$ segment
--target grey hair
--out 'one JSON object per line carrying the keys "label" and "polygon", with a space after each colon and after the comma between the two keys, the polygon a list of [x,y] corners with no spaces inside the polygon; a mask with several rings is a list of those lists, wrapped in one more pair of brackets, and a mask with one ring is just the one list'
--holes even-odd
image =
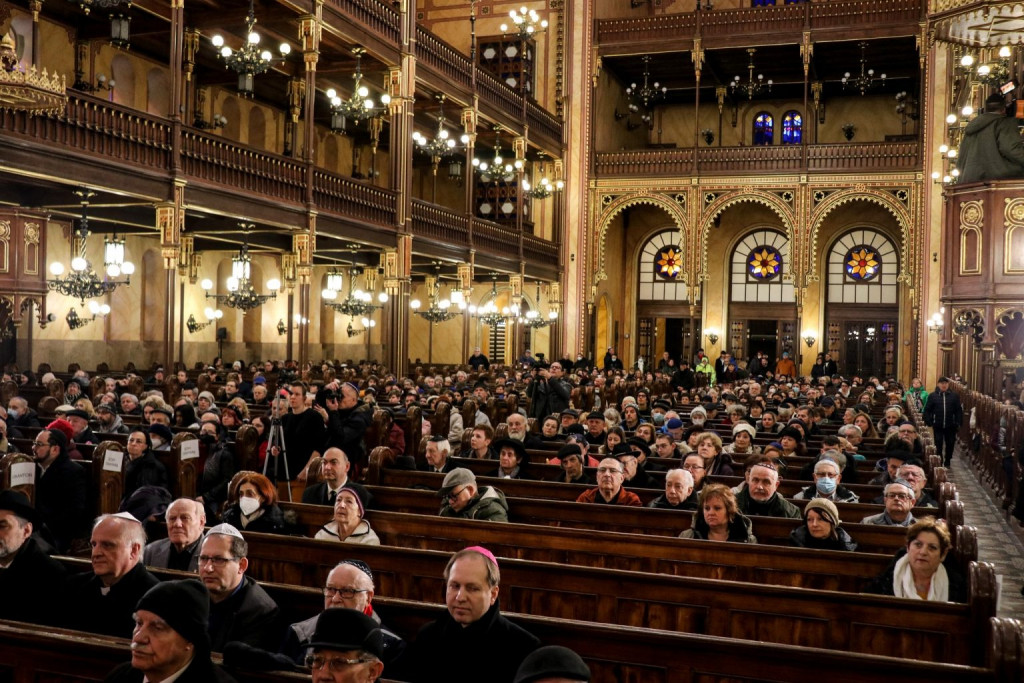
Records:
{"label": "grey hair", "polygon": [[685,488],[693,489],[694,481],[691,473],[685,469],[679,468],[669,470],[666,474],[666,483],[668,480],[669,476],[677,475],[683,477],[683,484]]}
{"label": "grey hair", "polygon": [[138,563],[141,564],[143,560],[143,552],[147,543],[147,537],[143,525],[139,522],[132,522],[120,516],[110,513],[100,515],[96,518],[93,525],[93,530],[103,522],[109,519],[113,519],[118,521],[120,528],[120,536],[123,543],[129,547],[137,544],[139,547]]}

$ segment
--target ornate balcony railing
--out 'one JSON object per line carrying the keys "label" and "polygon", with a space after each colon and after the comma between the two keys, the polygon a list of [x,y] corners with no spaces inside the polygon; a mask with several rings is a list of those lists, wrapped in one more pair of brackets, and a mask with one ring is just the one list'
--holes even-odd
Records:
{"label": "ornate balcony railing", "polygon": [[314,172],[314,201],[319,210],[337,214],[364,222],[386,226],[394,227],[397,219],[396,208],[397,193],[391,190],[377,187],[333,173],[319,169]]}
{"label": "ornate balcony railing", "polygon": [[473,227],[474,244],[477,249],[483,250],[509,258],[518,259],[519,233],[514,229],[505,227],[493,222],[480,219],[474,219]]}
{"label": "ornate balcony railing", "polygon": [[[472,83],[472,63],[468,57],[448,44],[424,27],[417,25],[416,31],[417,45],[417,58],[449,79],[454,83],[465,88],[470,88]],[[519,111],[516,107],[512,112]]]}
{"label": "ornate balcony railing", "polygon": [[844,143],[807,145],[807,166],[803,166],[802,149],[799,145],[781,146],[673,148],[648,150],[635,150],[601,153],[595,154],[595,174],[599,177],[685,176],[695,174],[753,173],[834,172],[875,172],[912,170],[920,166],[918,142]]}
{"label": "ornate balcony railing", "polygon": [[396,10],[379,0],[327,0],[328,4],[333,6],[343,15],[348,17],[372,32],[395,44],[399,42],[399,14]]}
{"label": "ornate balcony railing", "polygon": [[436,240],[440,242],[451,244],[464,244],[468,242],[468,217],[464,214],[460,214],[447,208],[417,199],[413,199],[412,209],[414,236]]}
{"label": "ornate balcony railing", "polygon": [[182,149],[182,163],[184,172],[188,177],[224,186],[247,193],[298,203],[304,201],[305,183],[305,165],[291,158],[270,154],[227,141],[219,137],[187,129],[183,132]]}
{"label": "ornate balcony railing", "polygon": [[543,239],[530,235],[524,235],[524,241],[523,246],[525,262],[554,269],[558,268],[559,262],[558,245]]}
{"label": "ornate balcony railing", "polygon": [[839,0],[813,1],[805,3],[758,7],[751,7],[637,17],[597,20],[596,33],[599,45],[633,45],[638,52],[649,51],[652,42],[723,38],[728,39],[738,35],[779,36],[780,40],[790,41],[807,29],[812,32],[858,29],[868,30],[886,26],[906,26],[910,35],[916,34],[915,28],[922,15],[925,0]]}

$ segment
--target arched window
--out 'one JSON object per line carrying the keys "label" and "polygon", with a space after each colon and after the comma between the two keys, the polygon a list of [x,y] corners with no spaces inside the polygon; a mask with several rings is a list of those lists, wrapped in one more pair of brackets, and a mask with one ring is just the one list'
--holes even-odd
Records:
{"label": "arched window", "polygon": [[790,247],[788,239],[785,234],[777,229],[767,227],[756,229],[747,234],[734,248],[731,259],[731,300],[735,302],[764,303],[791,303],[795,301],[792,283],[782,277],[789,267]]}
{"label": "arched window", "polygon": [[639,299],[645,301],[674,301],[686,299],[686,285],[680,277],[683,256],[682,252],[683,234],[679,229],[671,229],[657,233],[647,242],[642,250],[639,267]]}
{"label": "arched window", "polygon": [[783,118],[782,137],[782,144],[800,144],[802,139],[802,116],[798,111],[790,110],[785,113]]}
{"label": "arched window", "polygon": [[766,112],[760,112],[754,117],[752,145],[772,145],[774,132],[774,119],[770,113]]}

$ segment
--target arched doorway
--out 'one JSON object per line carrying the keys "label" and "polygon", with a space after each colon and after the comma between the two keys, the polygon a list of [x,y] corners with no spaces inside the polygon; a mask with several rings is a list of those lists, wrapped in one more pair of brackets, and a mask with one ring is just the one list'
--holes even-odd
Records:
{"label": "arched doorway", "polygon": [[648,239],[641,249],[638,266],[637,340],[636,355],[644,360],[645,367],[656,367],[664,352],[677,361],[694,357],[699,345],[700,333],[700,320],[699,307],[689,305],[687,287],[682,278],[683,247],[684,233],[678,227],[657,232]]}
{"label": "arched doorway", "polygon": [[827,263],[826,352],[830,353],[844,376],[894,375],[896,371],[899,310],[898,290],[899,256],[895,245],[887,235],[873,228],[861,227],[842,233],[829,249]]}

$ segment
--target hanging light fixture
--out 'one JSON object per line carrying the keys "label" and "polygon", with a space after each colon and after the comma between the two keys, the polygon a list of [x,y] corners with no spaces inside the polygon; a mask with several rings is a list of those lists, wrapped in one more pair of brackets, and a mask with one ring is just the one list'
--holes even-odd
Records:
{"label": "hanging light fixture", "polygon": [[131,18],[126,12],[132,7],[129,1],[125,13],[110,14],[110,43],[114,46],[121,49],[128,49],[130,45],[130,28]]}
{"label": "hanging light fixture", "polygon": [[254,2],[250,0],[248,14],[245,21],[246,27],[246,37],[242,47],[236,50],[226,45],[224,37],[216,33],[210,41],[218,50],[218,56],[225,62],[225,67],[234,70],[238,75],[238,90],[242,96],[252,96],[254,89],[254,77],[267,71],[276,62],[284,59],[291,53],[291,46],[286,42],[281,43],[279,47],[280,57],[275,58],[269,50],[260,48],[262,37],[254,28],[257,22],[254,11]]}
{"label": "hanging light fixture", "polygon": [[243,232],[243,244],[239,252],[232,260],[232,273],[226,283],[229,294],[212,294],[213,282],[205,278],[201,283],[202,289],[206,291],[206,298],[212,298],[226,306],[242,310],[243,314],[262,305],[267,301],[275,299],[282,283],[276,278],[268,280],[266,286],[270,294],[258,294],[251,281],[251,259],[248,248],[247,234],[254,224],[238,223]]}
{"label": "hanging light fixture", "polygon": [[362,334],[376,327],[376,321],[365,317],[360,320],[364,328],[360,329],[354,328],[350,320],[347,326],[346,331],[348,338]]}
{"label": "hanging light fixture", "polygon": [[[326,305],[339,313],[353,317],[369,315],[384,305],[388,300],[387,292],[381,292],[376,298],[379,303],[375,304],[372,292],[361,289],[354,289],[354,276],[363,272],[361,268],[354,268],[350,271],[349,284],[349,291],[345,300],[339,303],[334,302],[341,290],[343,278],[341,271],[333,270],[328,273],[327,280],[327,286],[322,290],[321,295]],[[371,289],[368,285],[367,289]]]}
{"label": "hanging light fixture", "polygon": [[754,55],[756,52],[756,48],[748,48],[747,52],[749,56],[748,71],[748,79],[745,83],[741,81],[741,76],[737,74],[729,85],[731,91],[736,95],[741,96],[746,96],[749,101],[763,92],[770,92],[774,81],[771,79],[765,80],[762,73],[758,73],[755,80],[754,73],[755,69],[754,60]]}
{"label": "hanging light fixture", "polygon": [[503,155],[500,144],[500,125],[494,128],[495,134],[494,153],[492,157],[479,158],[475,156],[472,160],[472,164],[481,178],[485,182],[512,182],[515,177],[516,171],[522,167],[522,161],[517,159],[511,159]]}
{"label": "hanging light fixture", "polygon": [[874,74],[874,69],[866,68],[866,48],[868,44],[866,41],[861,41],[859,45],[861,53],[860,60],[860,75],[852,78],[850,72],[845,72],[842,79],[843,88],[852,87],[858,90],[862,96],[866,94],[866,91],[878,84],[884,84],[887,77],[883,72],[876,81]]}
{"label": "hanging light fixture", "polygon": [[[518,322],[532,329],[537,329],[546,327],[557,321],[558,315],[557,311],[553,309],[549,310],[547,316],[542,316],[538,310],[531,310],[525,311],[525,314],[519,318]],[[541,295],[541,288],[539,280],[536,287],[536,295],[535,299],[539,307]]]}
{"label": "hanging light fixture", "polygon": [[561,192],[564,188],[564,181],[559,178],[553,182],[544,174],[545,166],[542,153],[539,164],[542,176],[537,186],[531,188],[530,184],[526,178],[523,179],[522,183],[525,196],[536,199],[545,199],[551,196],[555,192]]}
{"label": "hanging light fixture", "polygon": [[640,87],[635,81],[625,90],[630,113],[639,114],[642,120],[649,128],[653,127],[653,108],[656,102],[663,98],[667,93],[667,87],[661,86],[658,81],[650,82],[650,70],[649,66],[652,59],[649,55],[644,55],[642,59],[644,65],[643,76],[643,83]]}
{"label": "hanging light fixture", "polygon": [[541,19],[539,14],[533,9],[528,9],[523,5],[518,11],[514,9],[510,11],[509,17],[512,22],[511,31],[508,24],[503,23],[499,26],[503,34],[510,34],[514,35],[521,40],[526,40],[544,31],[548,28],[548,21],[545,19]]}
{"label": "hanging light fixture", "polygon": [[414,313],[423,317],[433,324],[449,320],[461,313],[461,307],[457,306],[453,309],[451,299],[440,299],[440,288],[437,275],[425,278],[425,286],[429,299],[429,307],[425,310],[420,310],[422,305],[419,299],[410,300],[410,307]]}
{"label": "hanging light fixture", "polygon": [[[87,239],[90,234],[87,211],[89,199],[96,194],[87,190],[79,190],[74,193],[81,198],[82,213],[78,226],[71,236],[72,256],[69,270],[59,260],[51,263],[49,269],[54,278],[46,281],[48,289],[69,297],[78,298],[83,305],[86,299],[96,298],[110,293],[122,284],[126,285],[130,284],[130,276],[136,271],[133,263],[124,260],[123,240],[115,240],[117,246],[112,248],[112,253],[119,254],[120,261],[107,263],[105,258],[105,276],[102,280],[93,269],[86,257]],[[122,280],[115,280],[122,275],[126,277]]]}
{"label": "hanging light fixture", "polygon": [[506,315],[502,314],[496,306],[497,291],[496,287],[497,275],[492,275],[492,289],[490,298],[485,304],[479,307],[469,305],[468,310],[471,315],[475,317],[483,324],[493,327],[504,326],[506,323]]}
{"label": "hanging light fixture", "polygon": [[[72,2],[79,5],[84,14],[88,15],[93,8],[108,9],[114,8],[120,4],[123,0],[69,0]],[[128,4],[130,7],[130,2]]]}
{"label": "hanging light fixture", "polygon": [[[433,172],[435,176],[442,159],[454,153],[459,149],[459,145],[445,126],[447,122],[444,113],[443,105],[446,98],[444,94],[437,94],[436,99],[439,105],[439,112],[437,120],[437,130],[433,138],[427,138],[417,131],[413,132],[412,136],[417,149],[430,156],[433,164]],[[465,145],[469,140],[468,135],[463,134],[460,139],[461,144]]]}
{"label": "hanging light fixture", "polygon": [[66,110],[65,78],[55,72],[49,75],[45,68],[40,74],[34,65],[27,69],[20,64],[16,51],[13,33],[9,32],[0,39],[0,111],[7,110],[27,113],[30,117],[37,114],[58,115]]}
{"label": "hanging light fixture", "polygon": [[384,116],[387,112],[387,106],[391,100],[390,95],[386,93],[381,94],[379,105],[371,98],[369,89],[361,83],[363,76],[361,69],[361,57],[366,52],[365,48],[355,47],[352,51],[356,58],[356,67],[353,77],[353,90],[351,96],[346,100],[342,99],[333,88],[327,90],[326,94],[330,101],[332,114],[331,121],[331,127],[332,131],[345,134],[347,121],[350,120],[357,124],[379,116]]}

